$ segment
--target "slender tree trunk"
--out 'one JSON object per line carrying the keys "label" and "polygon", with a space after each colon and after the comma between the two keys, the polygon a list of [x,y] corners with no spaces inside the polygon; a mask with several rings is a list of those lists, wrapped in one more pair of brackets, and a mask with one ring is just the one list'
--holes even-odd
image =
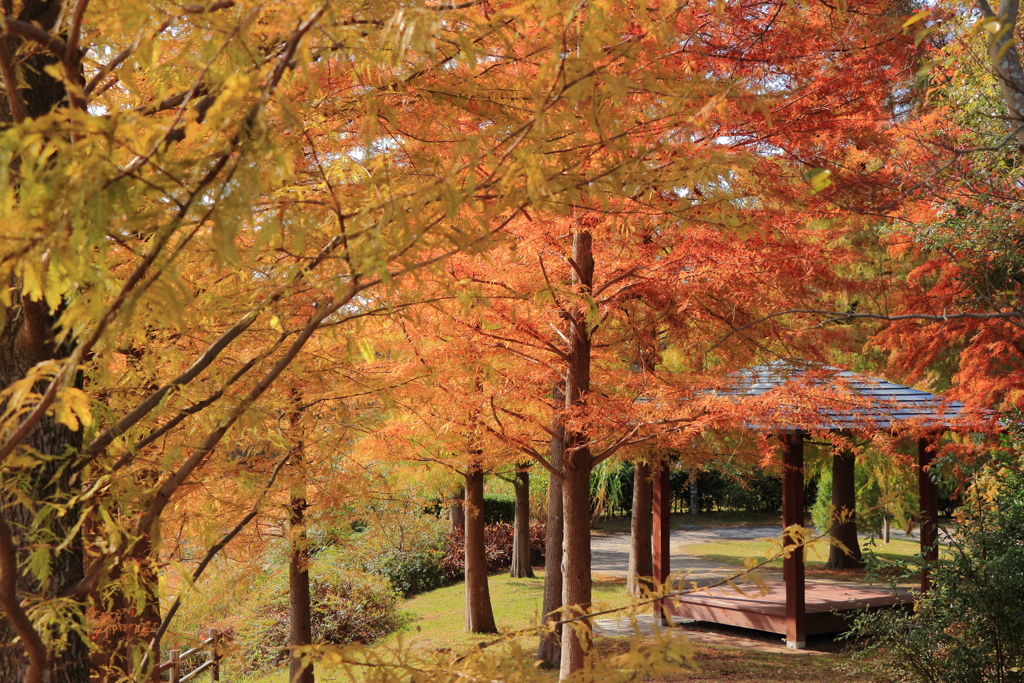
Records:
{"label": "slender tree trunk", "polygon": [[460,486],[458,491],[451,498],[449,510],[449,530],[452,535],[456,536],[463,532],[465,528],[465,508],[464,504],[465,496],[465,486]]}
{"label": "slender tree trunk", "polygon": [[[590,472],[589,463],[581,462],[590,458],[588,449],[582,448],[574,453],[576,462],[567,454],[564,471],[563,494],[564,528],[563,543],[563,604],[571,609],[570,616],[579,616],[590,609],[592,595],[590,532],[590,509],[589,502]],[[587,654],[592,643],[591,625],[585,620],[563,625],[560,678],[565,679],[571,674],[584,669],[589,659]]]}
{"label": "slender tree trunk", "polygon": [[515,578],[533,578],[534,574],[530,557],[531,553],[530,534],[530,500],[529,463],[520,463],[517,467],[514,481],[515,495],[515,510],[512,565],[510,571],[510,575]]}
{"label": "slender tree trunk", "polygon": [[689,478],[689,506],[691,515],[699,515],[699,496],[697,476],[695,472],[691,472]]}
{"label": "slender tree trunk", "polygon": [[[312,633],[308,543],[305,525],[305,512],[307,505],[302,441],[298,441],[292,456],[292,465],[297,475],[291,488],[290,501],[289,537],[290,541],[289,569],[290,625],[289,643],[293,653],[289,660],[289,683],[314,683],[314,670],[312,662],[303,666],[301,657],[297,657],[295,648],[312,645]],[[292,415],[292,426],[297,429],[300,415],[296,410]]]}
{"label": "slender tree trunk", "polygon": [[631,534],[631,547],[627,580],[627,593],[637,596],[642,596],[645,589],[652,586],[651,578],[653,574],[652,543],[652,489],[651,466],[647,463],[635,463],[634,477]]}
{"label": "slender tree trunk", "polygon": [[[563,496],[561,479],[551,475],[548,489],[545,554],[544,598],[542,611],[545,619],[549,621],[562,604],[563,515]],[[553,667],[559,667],[561,659],[561,644],[557,634],[542,634],[538,652],[538,659]],[[561,471],[564,458],[564,428],[558,418],[553,421],[549,463],[557,470]],[[564,403],[564,393],[557,386],[553,393],[556,401]]]}
{"label": "slender tree trunk", "polygon": [[[145,592],[145,605],[139,614],[132,620],[134,637],[138,643],[136,655],[140,658],[145,655],[152,637],[157,631],[162,620],[160,608],[159,579],[159,568],[158,559],[153,552],[151,539],[148,535],[139,541],[138,552],[141,562],[140,582]],[[154,666],[160,662],[160,644],[156,643],[147,660]],[[154,669],[142,680],[157,681],[160,675]]]}
{"label": "slender tree trunk", "polygon": [[[832,522],[830,534],[833,543],[830,547],[829,557],[825,569],[845,569],[862,568],[864,564],[857,536],[856,513],[855,457],[850,452],[836,452],[833,457],[832,496]],[[841,543],[847,551],[838,546],[836,542]]]}
{"label": "slender tree trunk", "polygon": [[[99,605],[104,598],[110,606],[104,612],[104,626],[92,631],[91,636],[96,648],[90,655],[91,680],[98,683],[112,683],[122,680],[138,666],[152,636],[160,625],[158,574],[152,554],[152,543],[147,535],[134,546],[130,559],[138,568],[137,586],[142,592],[142,605],[138,593],[127,594],[121,590],[115,590],[112,595],[104,596],[97,590],[91,598]],[[98,541],[91,519],[83,522],[83,537],[87,543]],[[108,583],[117,586],[121,576],[120,566],[111,570]],[[139,680],[158,681],[159,675],[154,672],[138,672]],[[150,663],[159,663],[159,644],[149,658]]]}
{"label": "slender tree trunk", "polygon": [[[592,596],[590,540],[590,473],[592,469],[592,456],[587,444],[587,434],[566,430],[564,440],[563,495],[564,532],[563,537],[563,605],[578,612],[590,610]],[[587,308],[581,305],[567,315],[570,324],[565,396],[567,409],[584,406],[590,387],[591,339],[594,323]],[[563,625],[560,678],[565,679],[586,667],[592,638],[589,620]],[[573,234],[573,281],[579,288],[581,295],[592,292],[594,265],[591,234],[587,231],[580,231]]]}
{"label": "slender tree trunk", "polygon": [[465,535],[465,573],[466,629],[472,633],[497,633],[489,592],[484,533],[483,506],[484,475],[479,463],[472,463],[467,469],[465,477],[466,512]]}

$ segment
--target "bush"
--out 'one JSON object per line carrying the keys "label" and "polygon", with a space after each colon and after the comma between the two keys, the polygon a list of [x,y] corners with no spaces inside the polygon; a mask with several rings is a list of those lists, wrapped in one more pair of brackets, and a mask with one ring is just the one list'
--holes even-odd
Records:
{"label": "bush", "polygon": [[[484,520],[485,524],[500,522],[513,522],[515,515],[515,502],[514,498],[485,495],[483,503]],[[422,509],[423,514],[435,517],[445,517],[449,514],[448,499],[436,499]]]}
{"label": "bush", "polygon": [[[725,509],[749,512],[774,512],[781,509],[782,495],[781,479],[767,474],[761,470],[727,473],[715,469],[699,473],[697,484],[700,511],[721,510]],[[685,499],[688,507],[688,491],[684,491]],[[688,478],[683,483],[688,487]]]}
{"label": "bush", "polygon": [[[317,643],[340,644],[355,642],[370,643],[396,630],[402,623],[397,607],[397,595],[387,583],[315,563],[315,567],[326,571],[311,570],[311,613],[313,641]],[[287,589],[279,587],[244,606],[242,618],[234,631],[233,644],[239,650],[243,671],[252,672],[282,665],[289,659],[289,598]]]}
{"label": "bush", "polygon": [[507,498],[491,496],[485,496],[483,503],[483,512],[484,522],[486,525],[495,524],[500,522],[513,523],[515,516],[515,502],[514,498]]}
{"label": "bush", "polygon": [[384,513],[379,511],[350,546],[349,551],[341,561],[346,566],[378,576],[390,582],[393,588],[406,597],[443,586],[446,582],[441,566],[444,531],[444,525],[437,518],[414,509],[393,511]]}
{"label": "bush", "polygon": [[416,547],[405,549],[396,549],[368,560],[364,567],[366,572],[386,579],[394,589],[407,598],[416,594],[436,589],[446,584],[446,579],[442,564],[443,551],[438,546],[431,547]]}
{"label": "bush", "polygon": [[[485,525],[485,550],[488,572],[495,573],[509,569],[512,561],[514,533],[514,525],[501,522]],[[457,533],[449,533],[445,537],[441,564],[445,577],[453,582],[464,579],[465,542],[463,533],[460,529]],[[543,564],[545,543],[545,524],[535,523],[530,526],[531,565],[538,566]]]}
{"label": "bush", "polygon": [[932,589],[918,600],[916,611],[907,615],[889,612],[859,616],[853,633],[872,638],[871,656],[878,658],[900,678],[931,683],[1021,682],[1024,678],[1024,612],[1020,607],[1024,602],[1024,474],[1019,454],[1011,462],[989,465],[975,480],[961,510],[950,555],[935,565]]}

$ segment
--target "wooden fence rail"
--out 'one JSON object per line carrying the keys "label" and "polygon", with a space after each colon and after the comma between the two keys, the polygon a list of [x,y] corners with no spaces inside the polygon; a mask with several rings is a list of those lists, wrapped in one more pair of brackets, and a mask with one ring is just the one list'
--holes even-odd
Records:
{"label": "wooden fence rail", "polygon": [[[169,671],[169,683],[187,683],[206,671],[210,671],[210,683],[217,683],[219,679],[219,661],[221,653],[219,652],[220,634],[217,629],[209,629],[207,638],[201,642],[195,647],[184,652],[177,650],[170,650],[168,661],[161,663],[157,668],[157,674]],[[180,675],[181,665],[184,660],[204,652],[208,652],[207,660],[184,676]]]}

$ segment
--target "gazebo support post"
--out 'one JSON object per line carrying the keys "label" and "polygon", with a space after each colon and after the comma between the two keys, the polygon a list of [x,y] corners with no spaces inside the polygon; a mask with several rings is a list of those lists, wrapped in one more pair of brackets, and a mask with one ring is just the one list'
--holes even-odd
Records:
{"label": "gazebo support post", "polygon": [[[664,462],[657,465],[653,477],[652,506],[653,518],[652,522],[653,542],[653,578],[656,584],[665,584],[670,572],[670,554],[669,547],[671,496],[669,482],[669,471],[668,464]],[[660,600],[654,603],[654,615],[660,624],[666,626],[670,624],[668,609],[664,601]]]}
{"label": "gazebo support post", "polygon": [[[937,561],[938,501],[937,485],[931,479],[931,468],[935,455],[934,450],[935,436],[923,437],[918,440],[919,492],[920,513],[919,518],[920,541],[922,556],[927,566]],[[930,571],[926,565],[921,571],[921,590],[923,594],[929,590],[931,584]]]}
{"label": "gazebo support post", "polygon": [[[783,435],[783,529],[795,525],[804,526],[804,473],[803,434],[798,431]],[[793,649],[802,649],[806,648],[805,625],[806,612],[805,603],[805,579],[802,547],[795,547],[783,562],[783,574],[786,591],[786,646]],[[784,540],[784,546],[798,545],[795,540],[787,536]]]}

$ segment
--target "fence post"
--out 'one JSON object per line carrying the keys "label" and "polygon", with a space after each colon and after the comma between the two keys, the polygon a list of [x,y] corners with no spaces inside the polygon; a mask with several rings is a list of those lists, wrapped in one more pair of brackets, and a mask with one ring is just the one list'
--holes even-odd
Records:
{"label": "fence post", "polygon": [[169,683],[179,683],[179,650],[175,649],[169,652],[169,670],[170,674]]}
{"label": "fence post", "polygon": [[219,683],[219,631],[215,628],[210,628],[208,633],[211,640],[210,647],[210,652],[209,656],[211,664],[210,670],[211,674],[211,683]]}

